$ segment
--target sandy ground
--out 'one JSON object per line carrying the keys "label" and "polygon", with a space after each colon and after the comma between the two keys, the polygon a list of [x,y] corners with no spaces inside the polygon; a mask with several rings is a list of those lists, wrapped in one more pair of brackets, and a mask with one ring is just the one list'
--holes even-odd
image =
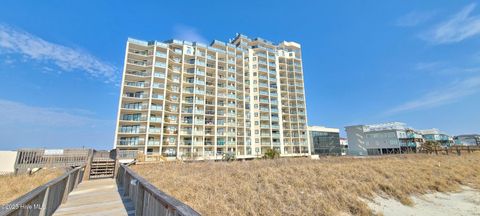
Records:
{"label": "sandy ground", "polygon": [[480,191],[472,189],[468,187],[462,187],[463,191],[456,193],[436,193],[412,197],[415,204],[412,207],[404,205],[393,199],[387,199],[380,197],[375,198],[373,202],[368,202],[369,207],[377,213],[382,213],[386,216],[404,216],[408,215],[423,216],[431,216],[429,215],[442,216],[461,215],[463,216],[480,215]]}

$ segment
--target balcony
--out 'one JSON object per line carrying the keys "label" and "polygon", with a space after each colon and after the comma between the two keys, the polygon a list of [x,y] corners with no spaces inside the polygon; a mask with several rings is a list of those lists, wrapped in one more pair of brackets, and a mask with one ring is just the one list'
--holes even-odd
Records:
{"label": "balcony", "polygon": [[203,76],[205,76],[205,72],[200,70],[196,70],[195,73],[195,74]]}
{"label": "balcony", "polygon": [[133,139],[131,140],[119,140],[119,141],[118,145],[123,146],[137,146],[144,145],[144,140],[142,139]]}
{"label": "balcony", "polygon": [[156,72],[154,73],[154,77],[159,78],[165,78],[166,77],[165,74],[166,73]]}
{"label": "balcony", "polygon": [[260,95],[264,95],[268,96],[268,92],[264,91],[260,91],[259,93]]}
{"label": "balcony", "polygon": [[162,52],[158,51],[156,51],[155,56],[157,57],[166,58],[167,57],[167,53]]}
{"label": "balcony", "polygon": [[205,81],[197,80],[196,79],[194,83],[198,85],[205,85]]}
{"label": "balcony", "polygon": [[146,131],[146,127],[132,126],[122,126],[121,128],[120,126],[118,133],[128,134],[132,134],[145,133]]}
{"label": "balcony", "polygon": [[166,118],[165,121],[167,123],[174,124],[178,123],[177,119],[171,118]]}
{"label": "balcony", "polygon": [[161,134],[162,133],[162,129],[160,128],[149,128],[149,133],[156,134]]}
{"label": "balcony", "polygon": [[206,110],[205,114],[208,115],[215,115],[215,111],[213,110]]}
{"label": "balcony", "polygon": [[193,109],[184,109],[183,108],[182,113],[192,114],[193,113]]}
{"label": "balcony", "polygon": [[202,90],[195,89],[194,93],[197,94],[205,94],[205,92],[206,91]]}
{"label": "balcony", "polygon": [[127,64],[130,64],[138,66],[147,67],[145,66],[150,66],[150,64],[146,61],[135,60],[129,59],[128,61],[127,59]]}
{"label": "balcony", "polygon": [[149,75],[148,73],[139,71],[126,71],[126,74],[129,75],[141,77],[148,77]]}
{"label": "balcony", "polygon": [[149,146],[159,146],[160,145],[160,141],[158,140],[149,140],[148,143]]}
{"label": "balcony", "polygon": [[164,99],[164,95],[156,94],[152,94],[152,99],[156,99],[163,100]]}
{"label": "balcony", "polygon": [[192,130],[181,130],[180,133],[180,135],[192,135]]}
{"label": "balcony", "polygon": [[152,87],[158,89],[163,89],[164,88],[164,84],[162,83],[154,83],[153,82]]}
{"label": "balcony", "polygon": [[129,110],[144,110],[148,107],[147,106],[146,104],[132,103],[134,104],[128,103],[130,104],[123,104],[121,108]]}
{"label": "balcony", "polygon": [[148,94],[142,94],[130,93],[126,93],[122,95],[124,96],[122,97],[137,99],[144,99],[148,98]]}
{"label": "balcony", "polygon": [[160,117],[152,117],[154,116],[150,117],[150,121],[152,122],[161,123],[162,122],[162,118]]}
{"label": "balcony", "polygon": [[147,50],[143,50],[129,49],[128,52],[134,54],[143,56],[147,56],[152,54],[152,52]]}
{"label": "balcony", "polygon": [[162,62],[155,62],[155,67],[166,68],[166,63]]}
{"label": "balcony", "polygon": [[146,82],[125,82],[125,86],[140,88],[148,87],[148,83]]}

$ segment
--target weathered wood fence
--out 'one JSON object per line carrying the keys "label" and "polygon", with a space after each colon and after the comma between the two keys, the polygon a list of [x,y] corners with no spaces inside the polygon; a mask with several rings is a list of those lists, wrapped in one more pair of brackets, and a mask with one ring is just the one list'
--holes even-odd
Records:
{"label": "weathered wood fence", "polygon": [[56,167],[66,167],[83,166],[87,164],[94,150],[88,149],[61,149],[57,150],[39,149],[19,149],[17,152],[17,156],[14,168],[16,172],[30,170],[35,168]]}
{"label": "weathered wood fence", "polygon": [[454,154],[461,155],[462,151],[464,153],[469,153],[477,151],[480,151],[480,146],[467,146],[453,145],[455,146],[445,147],[441,147],[437,146],[432,148],[421,148],[420,151],[421,153],[434,154],[446,154],[444,155]]}
{"label": "weathered wood fence", "polygon": [[118,160],[133,160],[137,158],[138,154],[138,150],[117,150],[116,155]]}
{"label": "weathered wood fence", "polygon": [[187,205],[172,197],[159,190],[158,189],[136,173],[127,166],[122,164],[119,168],[116,179],[119,187],[123,189],[124,193],[123,196],[126,196],[131,199],[135,207],[135,215],[140,216],[169,215],[192,216],[196,216],[200,214]]}
{"label": "weathered wood fence", "polygon": [[33,216],[51,216],[59,206],[67,200],[68,195],[82,180],[85,167],[81,166],[70,170],[61,176],[37,188],[7,204],[1,207],[0,211],[0,215],[4,216],[22,216],[26,215]]}

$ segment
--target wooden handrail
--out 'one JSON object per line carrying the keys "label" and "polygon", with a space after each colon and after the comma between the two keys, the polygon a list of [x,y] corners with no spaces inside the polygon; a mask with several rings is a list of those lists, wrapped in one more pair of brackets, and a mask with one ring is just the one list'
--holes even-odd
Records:
{"label": "wooden handrail", "polygon": [[59,206],[67,200],[68,195],[82,180],[84,172],[85,166],[81,166],[68,171],[61,176],[54,179],[40,186],[20,197],[5,205],[2,205],[0,211],[0,215],[17,216],[23,215],[48,216],[52,215]]}
{"label": "wooden handrail", "polygon": [[128,166],[121,164],[116,177],[117,183],[123,190],[124,196],[128,196],[134,204],[136,215],[170,215],[193,216],[201,215],[189,206],[161,191],[142,177],[129,168]]}

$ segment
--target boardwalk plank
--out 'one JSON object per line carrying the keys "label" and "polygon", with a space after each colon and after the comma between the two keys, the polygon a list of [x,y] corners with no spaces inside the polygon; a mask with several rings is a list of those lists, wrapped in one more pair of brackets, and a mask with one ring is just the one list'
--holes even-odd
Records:
{"label": "boardwalk plank", "polygon": [[107,179],[102,179],[85,181],[78,185],[78,187],[69,194],[68,201],[60,206],[58,210],[54,214],[54,216],[81,215],[90,215],[94,216],[107,215],[116,215],[120,216],[127,215],[134,215],[134,204],[128,199],[122,197],[119,192],[116,183],[114,179],[109,178]]}

